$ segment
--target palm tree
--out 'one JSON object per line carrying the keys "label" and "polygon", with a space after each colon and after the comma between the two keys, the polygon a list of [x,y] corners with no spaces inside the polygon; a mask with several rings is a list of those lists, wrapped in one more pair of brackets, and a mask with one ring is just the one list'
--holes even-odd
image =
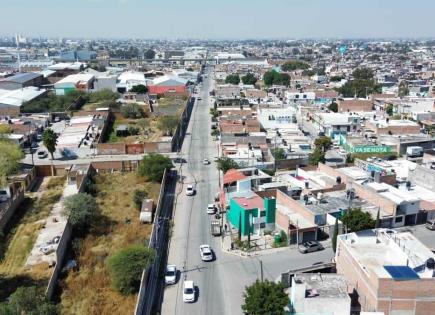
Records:
{"label": "palm tree", "polygon": [[54,176],[54,172],[53,161],[54,158],[53,153],[55,152],[57,144],[58,136],[52,129],[45,129],[42,135],[42,138],[44,146],[46,147],[49,152],[51,156],[51,162],[52,176]]}

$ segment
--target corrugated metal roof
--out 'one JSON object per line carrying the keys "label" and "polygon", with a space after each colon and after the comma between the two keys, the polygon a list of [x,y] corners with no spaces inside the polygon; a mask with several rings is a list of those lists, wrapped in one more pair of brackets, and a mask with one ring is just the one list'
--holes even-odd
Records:
{"label": "corrugated metal roof", "polygon": [[30,72],[28,73],[18,73],[9,77],[5,78],[0,80],[0,82],[8,82],[21,83],[21,84],[34,79],[38,77],[42,76],[42,74]]}

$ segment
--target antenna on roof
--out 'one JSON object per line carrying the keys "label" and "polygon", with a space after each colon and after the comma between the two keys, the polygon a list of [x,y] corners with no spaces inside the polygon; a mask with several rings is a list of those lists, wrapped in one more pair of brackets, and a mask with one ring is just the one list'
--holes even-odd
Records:
{"label": "antenna on roof", "polygon": [[19,43],[20,36],[18,35],[16,35],[15,38],[16,39],[17,51],[18,57],[17,55],[18,63],[18,71],[21,72],[21,65],[20,58]]}

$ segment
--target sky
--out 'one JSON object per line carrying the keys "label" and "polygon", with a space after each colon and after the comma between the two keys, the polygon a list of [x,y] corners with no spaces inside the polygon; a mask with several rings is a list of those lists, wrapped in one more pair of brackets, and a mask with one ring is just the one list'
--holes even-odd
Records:
{"label": "sky", "polygon": [[435,38],[435,0],[246,0],[53,0],[0,0],[0,35],[44,36],[53,37],[101,38],[204,39],[268,39],[327,38]]}

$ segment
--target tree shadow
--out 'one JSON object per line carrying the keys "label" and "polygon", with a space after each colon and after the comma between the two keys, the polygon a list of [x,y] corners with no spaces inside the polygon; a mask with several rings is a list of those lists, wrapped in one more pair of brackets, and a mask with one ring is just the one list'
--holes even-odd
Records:
{"label": "tree shadow", "polygon": [[11,277],[4,277],[4,275],[0,275],[0,301],[5,301],[11,294],[15,292],[17,288],[22,287],[35,286],[39,288],[45,288],[47,285],[47,279],[42,279],[36,280],[32,278],[27,275],[19,275]]}

